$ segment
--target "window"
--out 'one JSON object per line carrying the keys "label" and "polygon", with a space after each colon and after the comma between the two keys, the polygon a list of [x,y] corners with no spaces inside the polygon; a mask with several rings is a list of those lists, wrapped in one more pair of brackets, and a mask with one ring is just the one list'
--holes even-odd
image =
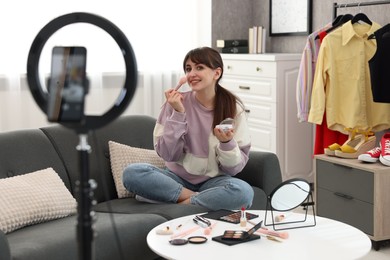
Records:
{"label": "window", "polygon": [[[181,69],[182,60],[189,49],[204,45],[211,46],[211,0],[204,1],[190,0],[171,0],[167,1],[155,0],[141,0],[137,1],[113,0],[108,1],[92,0],[69,0],[65,1],[39,0],[32,1],[28,0],[16,1],[8,0],[7,4],[2,3],[2,14],[0,18],[1,27],[0,74],[12,75],[16,76],[26,73],[26,65],[29,49],[36,35],[48,22],[57,17],[72,12],[87,12],[99,15],[111,21],[123,31],[129,40],[134,50],[137,60],[139,70],[152,70]],[[99,28],[89,24],[73,24],[64,27],[51,37],[46,44],[41,57],[42,71],[49,71],[52,45],[85,45],[88,51],[87,70],[108,71],[120,71],[124,69],[123,63],[116,61],[119,59],[123,60],[119,49],[111,37]]]}

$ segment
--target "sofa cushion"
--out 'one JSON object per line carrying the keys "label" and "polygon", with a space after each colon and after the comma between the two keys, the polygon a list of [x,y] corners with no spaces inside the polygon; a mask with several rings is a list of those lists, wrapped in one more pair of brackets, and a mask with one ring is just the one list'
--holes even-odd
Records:
{"label": "sofa cushion", "polygon": [[113,177],[117,192],[119,198],[134,197],[134,194],[130,193],[124,186],[122,181],[123,171],[127,165],[134,163],[149,163],[157,167],[161,168],[165,167],[165,163],[157,154],[154,150],[138,148],[118,143],[113,141],[109,141],[110,160]]}
{"label": "sofa cushion", "polygon": [[4,233],[8,233],[26,226],[51,220],[64,217],[76,213],[76,201],[56,172],[51,168],[47,168],[39,171],[2,179],[0,179],[0,228]]}

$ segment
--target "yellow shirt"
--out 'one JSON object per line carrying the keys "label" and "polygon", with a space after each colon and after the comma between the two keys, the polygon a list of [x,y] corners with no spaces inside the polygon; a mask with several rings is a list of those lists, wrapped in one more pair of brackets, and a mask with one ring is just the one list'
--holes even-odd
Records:
{"label": "yellow shirt", "polygon": [[326,110],[327,125],[329,129],[348,134],[345,128],[356,128],[364,130],[371,128],[375,132],[390,128],[390,104],[380,103],[374,103],[372,94],[368,61],[376,51],[376,44],[375,40],[367,40],[369,36],[382,26],[372,21],[372,25],[355,23],[353,24],[349,21],[339,28],[331,32],[324,38],[320,48],[314,79],[311,102],[311,106],[309,114],[308,122],[317,124],[321,124],[325,110]]}

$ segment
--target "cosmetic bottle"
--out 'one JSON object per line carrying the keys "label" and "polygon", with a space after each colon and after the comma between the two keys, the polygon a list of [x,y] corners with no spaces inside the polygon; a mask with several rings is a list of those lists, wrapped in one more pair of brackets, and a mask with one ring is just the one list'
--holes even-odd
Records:
{"label": "cosmetic bottle", "polygon": [[246,227],[247,221],[245,210],[245,209],[243,206],[241,209],[240,225],[242,227]]}

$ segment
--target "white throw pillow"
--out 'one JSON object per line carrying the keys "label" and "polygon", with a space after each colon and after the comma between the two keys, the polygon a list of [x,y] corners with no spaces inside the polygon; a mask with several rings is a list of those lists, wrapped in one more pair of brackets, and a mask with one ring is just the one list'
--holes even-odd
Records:
{"label": "white throw pillow", "polygon": [[63,181],[52,168],[47,168],[39,171],[2,179],[0,179],[0,228],[4,233],[8,233],[29,225],[35,224],[51,220],[65,217],[76,213],[77,209],[77,203],[75,199],[66,187]]}
{"label": "white throw pillow", "polygon": [[155,166],[160,168],[164,168],[165,164],[164,160],[160,158],[154,150],[138,148],[118,143],[113,141],[109,141],[109,147],[111,168],[117,192],[118,198],[134,197],[134,194],[130,193],[124,186],[122,180],[123,172],[126,166],[133,163],[149,163]]}

